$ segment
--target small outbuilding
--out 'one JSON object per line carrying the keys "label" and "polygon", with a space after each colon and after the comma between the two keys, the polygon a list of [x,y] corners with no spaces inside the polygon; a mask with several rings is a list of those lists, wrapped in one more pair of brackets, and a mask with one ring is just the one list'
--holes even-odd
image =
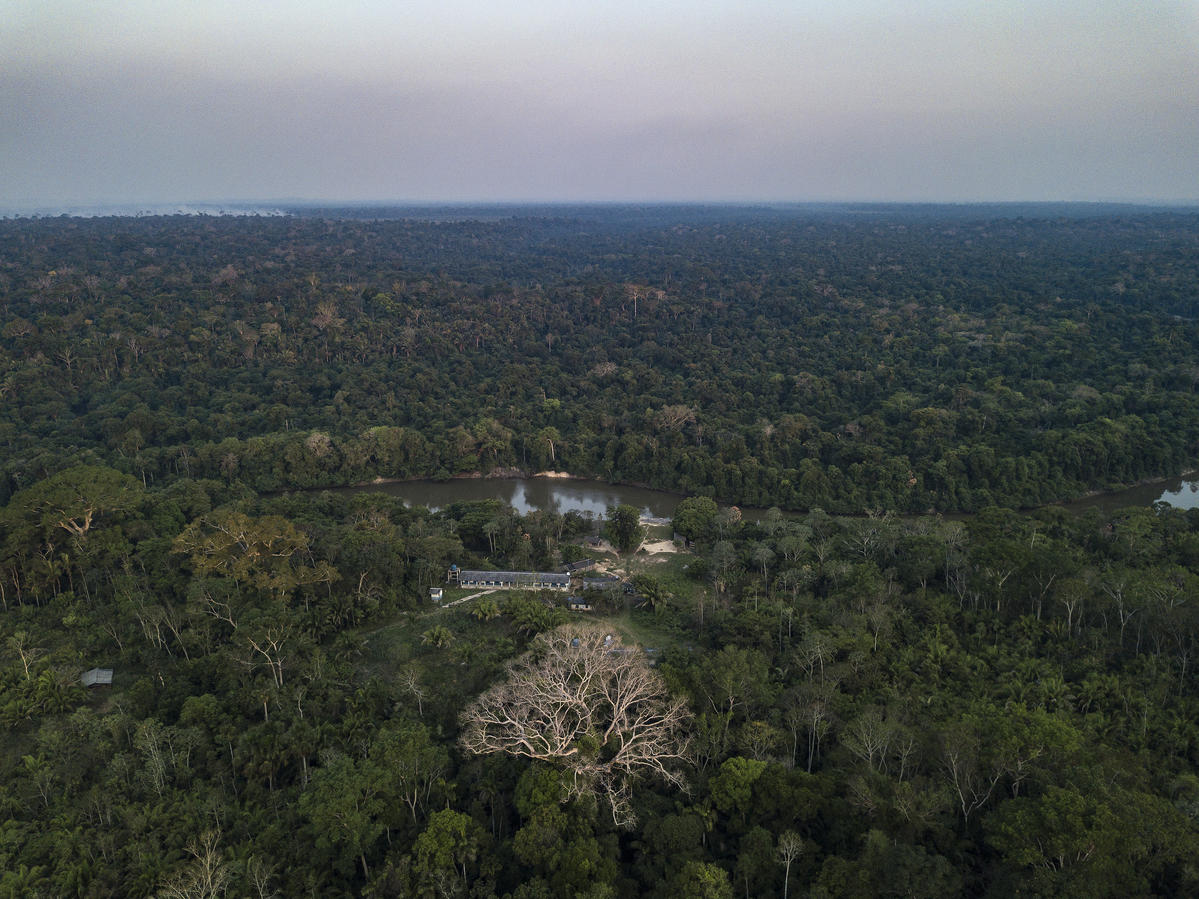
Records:
{"label": "small outbuilding", "polygon": [[82,684],[86,687],[98,685],[111,685],[113,677],[113,669],[97,668],[93,668],[82,675],[81,680]]}
{"label": "small outbuilding", "polygon": [[444,591],[442,587],[431,587],[429,591],[430,599],[433,602],[439,603],[443,600]]}

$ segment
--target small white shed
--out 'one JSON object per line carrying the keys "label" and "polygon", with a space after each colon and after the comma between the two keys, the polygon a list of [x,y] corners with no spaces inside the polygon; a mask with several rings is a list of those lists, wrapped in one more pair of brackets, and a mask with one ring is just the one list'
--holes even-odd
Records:
{"label": "small white shed", "polygon": [[82,675],[81,680],[82,684],[86,687],[97,685],[111,685],[113,677],[113,669],[93,668]]}

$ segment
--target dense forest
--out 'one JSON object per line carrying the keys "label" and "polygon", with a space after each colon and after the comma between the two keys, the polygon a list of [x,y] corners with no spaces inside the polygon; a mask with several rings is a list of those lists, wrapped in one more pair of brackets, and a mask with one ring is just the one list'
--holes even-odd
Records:
{"label": "dense forest", "polygon": [[713,210],[683,208],[485,220],[338,220],[310,217],[14,220],[0,223],[3,498],[78,459],[103,462],[152,486],[180,476],[240,482],[257,491],[346,484],[378,477],[442,477],[497,468],[560,469],[614,481],[637,482],[736,503],[857,514],[866,509],[915,513],[1027,507],[1178,471],[1194,461],[1198,428],[1199,215],[1167,212],[1051,218],[936,216],[932,212]]}
{"label": "dense forest", "polygon": [[[0,222],[0,721],[0,896],[345,896],[498,897],[1170,896],[1199,894],[1198,514],[1161,507],[1074,514],[1047,502],[1192,467],[1199,435],[1196,358],[1199,213],[1102,208],[681,208],[300,211],[286,218],[20,219]],[[635,509],[613,507],[603,523],[569,511],[517,512],[493,499],[420,509],[380,493],[312,490],[381,478],[551,469],[686,493],[669,526],[637,524]],[[551,571],[594,558],[621,589],[471,591],[446,582],[450,568]],[[91,669],[112,669],[112,684],[84,685]],[[729,502],[773,508],[749,521]]]}

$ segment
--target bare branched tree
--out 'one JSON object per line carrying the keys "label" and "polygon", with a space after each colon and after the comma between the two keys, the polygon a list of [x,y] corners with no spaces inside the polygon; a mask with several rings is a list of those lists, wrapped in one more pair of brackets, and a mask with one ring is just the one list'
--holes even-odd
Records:
{"label": "bare branched tree", "polygon": [[777,847],[777,851],[780,861],[785,867],[784,899],[787,899],[789,886],[789,877],[791,866],[802,854],[804,847],[802,838],[793,831],[789,830],[780,835]]}
{"label": "bare branched tree", "polygon": [[650,668],[643,654],[594,626],[569,625],[539,636],[530,652],[510,664],[506,678],[481,695],[463,714],[463,746],[475,754],[502,752],[555,763],[568,771],[571,796],[582,796],[594,791],[609,803],[615,824],[627,826],[635,821],[630,802],[632,782],[642,776],[655,776],[679,787],[685,786],[677,766],[688,758],[687,722],[691,716],[683,701],[669,698],[663,679]]}
{"label": "bare branched tree", "polygon": [[218,831],[210,830],[190,842],[185,849],[193,860],[165,882],[157,895],[162,899],[215,899],[226,894],[231,872],[219,847],[220,835]]}

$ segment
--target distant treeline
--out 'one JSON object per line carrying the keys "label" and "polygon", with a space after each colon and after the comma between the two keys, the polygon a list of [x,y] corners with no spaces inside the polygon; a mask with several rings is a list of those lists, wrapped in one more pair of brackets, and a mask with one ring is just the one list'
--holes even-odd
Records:
{"label": "distant treeline", "polygon": [[0,497],[77,461],[103,462],[149,483],[184,475],[243,482],[256,490],[339,485],[375,477],[432,477],[495,467],[554,468],[750,504],[801,509],[976,510],[992,503],[1027,506],[1175,472],[1194,462],[1198,437],[1199,214],[1082,208],[1040,219],[992,209],[878,208],[561,208],[471,219],[465,209],[415,219],[235,218],[44,219],[0,221],[0,440],[5,449]]}

